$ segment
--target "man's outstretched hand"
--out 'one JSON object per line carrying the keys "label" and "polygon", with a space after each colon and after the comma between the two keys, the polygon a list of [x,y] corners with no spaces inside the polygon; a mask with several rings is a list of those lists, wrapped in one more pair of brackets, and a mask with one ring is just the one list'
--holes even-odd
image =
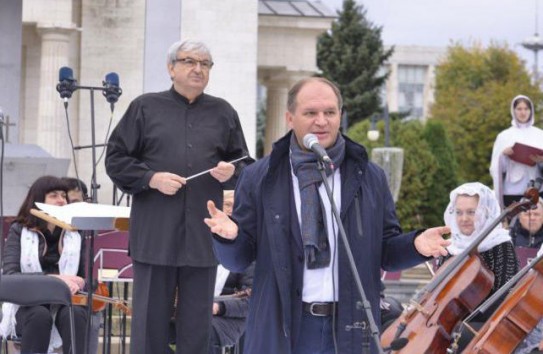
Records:
{"label": "man's outstretched hand", "polygon": [[227,214],[217,208],[216,207],[213,201],[208,201],[207,204],[208,211],[210,215],[210,218],[205,218],[204,221],[209,227],[212,232],[226,239],[233,240],[237,237],[238,233],[238,226],[229,218]]}
{"label": "man's outstretched hand", "polygon": [[415,238],[414,242],[416,250],[421,254],[427,257],[434,256],[432,257],[446,256],[448,253],[446,247],[450,245],[451,242],[442,237],[450,232],[450,228],[446,226],[442,227],[437,227],[431,228],[426,230]]}

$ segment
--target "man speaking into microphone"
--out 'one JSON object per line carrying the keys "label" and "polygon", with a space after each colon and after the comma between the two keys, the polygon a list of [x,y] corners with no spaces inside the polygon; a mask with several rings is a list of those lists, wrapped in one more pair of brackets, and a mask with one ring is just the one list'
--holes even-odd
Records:
{"label": "man speaking into microphone", "polygon": [[[335,203],[342,216],[342,220],[361,280],[375,320],[379,324],[380,286],[380,268],[391,271],[411,267],[433,256],[447,255],[445,247],[450,243],[441,237],[450,231],[446,226],[402,234],[384,172],[369,160],[365,149],[339,132],[342,101],[340,91],[333,83],[323,78],[306,78],[296,83],[288,93],[286,120],[291,131],[275,143],[271,155],[245,168],[238,181],[232,219],[216,208],[214,202],[208,201],[209,218],[204,220],[214,234],[214,248],[220,262],[231,271],[241,271],[257,259],[244,351],[262,354],[359,354],[371,339],[365,329],[368,323],[365,313],[357,308],[359,297],[342,242],[337,236],[338,226],[331,213],[331,203],[326,193],[317,165],[318,159],[323,161]],[[378,350],[372,342],[370,351],[375,354]]]}

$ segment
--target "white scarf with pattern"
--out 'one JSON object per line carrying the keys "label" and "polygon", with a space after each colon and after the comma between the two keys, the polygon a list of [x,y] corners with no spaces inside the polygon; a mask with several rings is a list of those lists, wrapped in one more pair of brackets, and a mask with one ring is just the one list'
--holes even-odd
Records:
{"label": "white scarf with pattern", "polygon": [[[79,267],[82,238],[78,232],[65,231],[62,238],[63,246],[62,252],[59,261],[59,270],[60,274],[76,275],[78,271]],[[39,260],[39,234],[24,227],[21,234],[21,255],[20,264],[22,273],[39,273],[43,271]],[[0,335],[5,338],[9,336],[16,337],[16,320],[15,316],[20,306],[10,303],[4,303],[2,306],[2,320],[0,323]],[[53,326],[48,352],[52,352],[63,344],[57,328]],[[53,318],[56,314],[56,310],[52,312]]]}

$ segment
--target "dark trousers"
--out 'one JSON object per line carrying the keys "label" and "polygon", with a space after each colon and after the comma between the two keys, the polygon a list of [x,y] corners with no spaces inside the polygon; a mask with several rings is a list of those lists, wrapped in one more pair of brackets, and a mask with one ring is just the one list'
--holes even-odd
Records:
{"label": "dark trousers", "polygon": [[133,311],[131,329],[131,354],[162,353],[168,353],[168,331],[170,319],[173,314],[175,291],[178,287],[178,300],[175,314],[176,330],[176,354],[207,354],[208,350],[211,326],[213,295],[216,272],[216,267],[176,267],[152,265],[133,261],[134,276],[132,305]]}
{"label": "dark trousers", "polygon": [[[235,346],[237,353],[243,353],[243,332],[237,330],[240,328],[238,324],[233,325],[233,321],[237,322],[243,319],[238,318],[226,318],[219,316],[213,316],[212,321],[212,328],[210,332],[209,350],[208,354],[221,354],[223,347],[228,347]],[[170,320],[169,338],[170,336],[170,344],[175,345],[176,335],[175,322]],[[173,354],[174,350],[170,350],[169,354]],[[228,328],[228,333],[225,332],[225,328]]]}
{"label": "dark trousers", "polygon": [[[47,353],[49,345],[53,321],[48,305],[41,306],[20,307],[16,314],[16,331],[21,337],[21,353]],[[69,307],[63,305],[58,311],[55,320],[55,324],[60,334],[63,344],[62,346],[64,354],[71,353],[71,336]],[[87,313],[86,307],[74,306],[75,331],[76,343],[75,347],[76,353],[84,354],[86,333]]]}
{"label": "dark trousers", "polygon": [[293,353],[296,354],[335,354],[335,350],[333,340],[333,321],[332,316],[315,316],[308,313],[304,312],[302,316],[302,320],[299,338],[297,340]]}

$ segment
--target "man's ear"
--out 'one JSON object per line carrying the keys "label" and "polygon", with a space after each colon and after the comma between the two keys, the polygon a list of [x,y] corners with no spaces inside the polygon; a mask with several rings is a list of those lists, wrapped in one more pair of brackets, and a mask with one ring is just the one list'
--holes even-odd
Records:
{"label": "man's ear", "polygon": [[173,73],[174,64],[173,66],[171,63],[168,63],[167,66],[168,73],[170,77],[170,78],[173,82],[174,75],[174,71]]}
{"label": "man's ear", "polygon": [[293,128],[292,123],[293,117],[291,113],[287,110],[287,112],[285,114],[285,118],[288,128],[291,129]]}

